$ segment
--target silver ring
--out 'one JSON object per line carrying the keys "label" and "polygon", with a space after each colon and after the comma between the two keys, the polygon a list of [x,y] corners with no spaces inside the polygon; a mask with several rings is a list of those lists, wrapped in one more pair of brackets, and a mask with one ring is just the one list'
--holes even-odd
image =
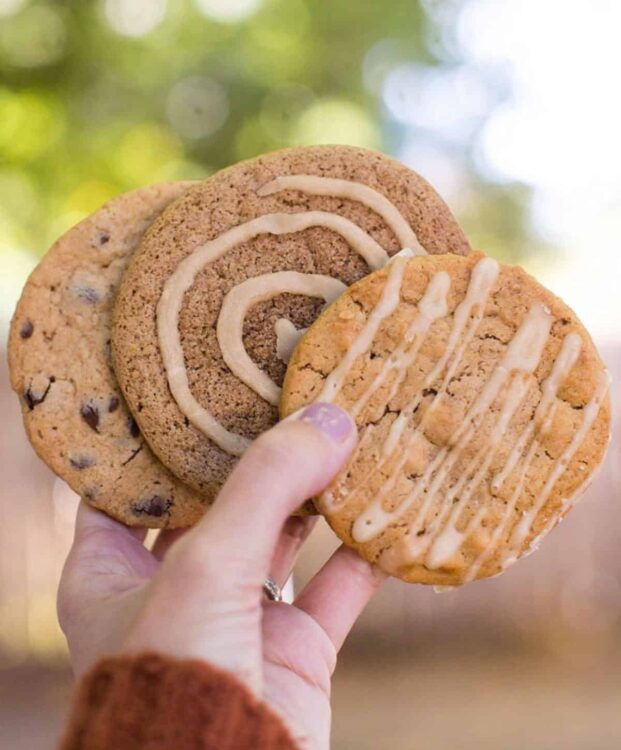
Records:
{"label": "silver ring", "polygon": [[265,581],[263,585],[263,590],[268,600],[278,602],[282,602],[282,595],[280,587],[276,583],[270,576]]}

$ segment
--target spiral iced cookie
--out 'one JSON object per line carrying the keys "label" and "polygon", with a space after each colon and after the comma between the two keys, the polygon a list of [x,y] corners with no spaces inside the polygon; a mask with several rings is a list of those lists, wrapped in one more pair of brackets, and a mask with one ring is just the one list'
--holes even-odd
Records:
{"label": "spiral iced cookie", "polygon": [[348,285],[385,264],[391,256],[406,245],[416,253],[468,253],[468,244],[445,204],[422,178],[384,155],[353,148],[330,146],[286,150],[239,164],[198,185],[159,218],[135,254],[124,277],[115,310],[113,349],[117,374],[128,403],[153,450],[174,473],[200,492],[213,497],[250,440],[275,422],[286,361],[301,332],[312,323],[324,306],[344,291]]}
{"label": "spiral iced cookie", "polygon": [[12,321],[9,345],[9,359],[12,386],[20,398],[26,431],[38,455],[89,503],[128,524],[154,527],[190,525],[204,512],[205,505],[200,496],[173,476],[149,449],[123,399],[111,365],[110,345],[111,311],[119,282],[129,257],[152,221],[163,209],[187,190],[191,183],[169,183],[141,189],[115,199],[64,235],[50,250],[28,280]]}
{"label": "spiral iced cookie", "polygon": [[478,253],[464,258],[448,255],[417,258],[397,257],[386,267],[355,284],[321,315],[295,349],[284,384],[281,411],[284,416],[314,400],[333,402],[348,410],[356,419],[361,440],[348,465],[316,503],[340,538],[386,571],[409,582],[454,586],[496,574],[535,547],[569,510],[604,457],[609,434],[608,375],[589,336],[572,311],[521,269],[502,265]]}

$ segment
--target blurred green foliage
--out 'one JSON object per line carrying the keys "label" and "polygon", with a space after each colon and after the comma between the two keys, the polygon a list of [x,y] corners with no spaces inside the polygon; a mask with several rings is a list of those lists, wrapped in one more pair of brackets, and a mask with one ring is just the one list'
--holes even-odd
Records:
{"label": "blurred green foliage", "polygon": [[[343,142],[378,148],[397,155],[405,130],[389,118],[381,99],[381,77],[394,65],[415,61],[439,65],[454,53],[441,48],[443,30],[429,10],[434,1],[394,0],[384,4],[375,0],[245,0],[64,0],[0,0],[0,247],[43,252],[58,234],[115,194],[156,180],[203,177],[232,162],[287,145],[318,142]],[[518,186],[489,184],[477,173],[470,156],[472,137],[450,147],[466,178],[457,208],[474,244],[502,258],[517,259],[524,255],[526,233],[524,215],[529,196]],[[375,60],[374,81],[365,83],[363,72],[368,53],[384,40],[391,40],[384,59]],[[237,22],[217,20],[227,2],[241,10]]]}

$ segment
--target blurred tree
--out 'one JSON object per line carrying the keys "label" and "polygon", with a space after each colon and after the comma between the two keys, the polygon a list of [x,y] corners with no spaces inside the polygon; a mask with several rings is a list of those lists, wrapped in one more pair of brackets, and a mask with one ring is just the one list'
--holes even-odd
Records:
{"label": "blurred tree", "polygon": [[[262,0],[57,0],[0,0],[0,247],[43,252],[55,236],[115,194],[156,180],[203,177],[234,161],[288,145],[317,142],[345,142],[383,149],[398,156],[404,139],[446,147],[442,135],[395,118],[384,103],[383,83],[394,67],[419,62],[433,72],[460,63],[448,40],[459,1],[393,0],[388,4],[369,0]],[[517,260],[526,246],[524,215],[529,196],[522,187],[489,185],[469,162],[477,128],[450,142],[449,153],[461,175],[460,198],[454,202],[476,244],[501,256]]]}

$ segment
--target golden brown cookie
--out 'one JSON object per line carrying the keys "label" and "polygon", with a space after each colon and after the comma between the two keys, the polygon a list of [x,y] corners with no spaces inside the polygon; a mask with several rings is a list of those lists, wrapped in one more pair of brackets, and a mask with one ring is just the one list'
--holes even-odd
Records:
{"label": "golden brown cookie", "polygon": [[424,180],[402,165],[378,153],[342,146],[320,146],[285,150],[233,166],[195,187],[157,220],[132,259],[123,280],[114,315],[113,348],[116,372],[128,403],[154,451],[173,472],[198,491],[212,498],[249,441],[276,421],[281,384],[289,353],[302,330],[311,324],[324,305],[406,245],[418,252],[468,254],[468,242],[444,203]]}
{"label": "golden brown cookie", "polygon": [[188,189],[191,183],[170,183],[144,188],[116,198],[61,237],[29,277],[12,321],[9,343],[9,360],[12,386],[20,398],[27,433],[38,455],[87,502],[129,525],[157,527],[190,525],[204,512],[205,504],[201,496],[174,477],[150,451],[123,399],[112,368],[110,349],[111,312],[119,282],[130,255],[155,217]]}
{"label": "golden brown cookie", "polygon": [[572,311],[520,268],[503,265],[478,253],[465,257],[447,255],[396,259],[351,287],[323,312],[296,348],[286,374],[281,405],[282,417],[313,401],[333,401],[355,417],[361,438],[349,464],[315,503],[341,539],[384,570],[407,581],[450,586],[497,574],[536,546],[570,509],[604,457],[609,435],[610,414],[607,373],[589,335]]}

